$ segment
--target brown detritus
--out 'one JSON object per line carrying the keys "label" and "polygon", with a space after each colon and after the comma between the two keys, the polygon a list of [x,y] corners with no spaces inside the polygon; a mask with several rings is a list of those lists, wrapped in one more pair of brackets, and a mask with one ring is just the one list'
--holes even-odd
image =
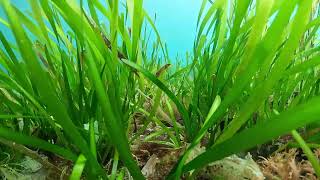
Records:
{"label": "brown detritus", "polygon": [[[164,108],[162,106],[158,106],[156,110],[155,115],[160,120],[167,125],[171,127],[173,127],[173,121],[167,112],[165,112]],[[148,97],[143,105],[143,106],[145,110],[150,111],[152,108],[154,103],[152,97]],[[172,105],[173,110],[175,118],[176,118],[176,125],[180,128],[182,128],[180,117],[181,119],[181,117],[179,112],[177,112],[176,108],[177,107]]]}
{"label": "brown detritus", "polygon": [[[86,13],[84,13],[86,18],[88,21],[91,27],[96,33],[100,34],[100,36],[104,43],[107,48],[111,50],[112,48],[111,42],[106,36],[98,27],[94,20],[93,20],[89,17],[88,17]],[[128,58],[125,54],[118,50],[118,52],[117,50],[119,60],[124,59],[128,59]]]}
{"label": "brown detritus", "polygon": [[[171,170],[177,162],[179,157],[184,150],[184,148],[178,149],[174,149],[168,146],[155,143],[145,142],[147,143],[141,143],[143,144],[133,146],[132,151],[134,156],[137,160],[139,165],[142,169],[146,167],[147,166],[152,166],[148,168],[150,168],[155,170],[152,174],[148,174],[148,175],[147,179],[152,180],[160,180],[167,176]],[[153,165],[147,165],[149,164],[147,163],[151,164]]]}
{"label": "brown detritus", "polygon": [[[316,180],[317,178],[310,162],[306,160],[303,156],[302,152],[297,150],[298,149],[289,149],[289,150],[281,152],[276,153],[273,155],[267,158],[261,157],[262,160],[259,161],[261,168],[266,179],[273,179],[294,180],[301,180],[299,179],[308,180]],[[319,157],[319,149],[317,149],[316,151],[315,149],[315,154]]]}
{"label": "brown detritus", "polygon": [[166,64],[160,68],[156,73],[156,77],[160,77],[163,73],[165,71],[172,65],[170,64]]}

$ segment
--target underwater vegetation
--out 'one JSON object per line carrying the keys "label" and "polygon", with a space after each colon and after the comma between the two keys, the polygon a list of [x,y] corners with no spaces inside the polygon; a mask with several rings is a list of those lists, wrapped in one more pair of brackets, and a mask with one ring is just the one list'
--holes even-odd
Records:
{"label": "underwater vegetation", "polygon": [[[301,153],[312,167],[314,177],[320,177],[319,151],[320,145],[320,77],[319,71],[320,57],[319,37],[320,13],[319,0],[203,0],[199,13],[193,51],[181,59],[169,59],[167,48],[156,28],[155,18],[147,14],[143,7],[143,0],[128,0],[124,2],[117,0],[100,1],[96,0],[81,1],[69,0],[25,0],[31,7],[31,12],[23,12],[6,0],[0,0],[0,5],[6,14],[0,21],[14,37],[14,41],[10,40],[4,32],[0,32],[0,173],[4,177],[10,173],[4,170],[16,161],[31,162],[30,158],[41,164],[54,179],[144,179],[149,173],[143,166],[157,163],[160,157],[165,156],[174,160],[157,169],[152,173],[161,173],[161,179],[197,178],[201,169],[230,156],[271,146],[274,153],[293,147],[301,149]],[[142,158],[154,159],[141,165]]]}

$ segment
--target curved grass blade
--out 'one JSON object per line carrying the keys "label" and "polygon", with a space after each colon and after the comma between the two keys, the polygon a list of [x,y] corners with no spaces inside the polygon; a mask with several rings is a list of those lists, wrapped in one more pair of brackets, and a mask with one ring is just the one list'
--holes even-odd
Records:
{"label": "curved grass blade", "polygon": [[4,139],[19,143],[24,145],[31,146],[35,148],[39,148],[43,150],[51,152],[59,155],[69,160],[74,161],[77,159],[76,155],[74,154],[70,151],[59,146],[52,144],[40,139],[15,132],[3,127],[0,127],[0,137],[4,138]]}
{"label": "curved grass blade", "polygon": [[71,174],[69,178],[71,180],[80,180],[85,166],[86,164],[86,159],[84,155],[82,154],[80,154],[76,161]]}
{"label": "curved grass blade", "polygon": [[272,139],[289,132],[294,129],[298,128],[316,121],[319,120],[320,114],[320,97],[316,97],[304,104],[291,109],[286,111],[275,117],[263,123],[261,123],[251,128],[237,134],[225,141],[209,148],[202,154],[197,157],[185,166],[183,170],[184,172],[200,168],[211,162],[218,160],[241,151],[247,150],[259,144],[263,144]]}
{"label": "curved grass blade", "polygon": [[292,67],[286,70],[285,74],[286,76],[293,75],[297,73],[303,72],[309,69],[309,68],[313,68],[317,67],[320,63],[320,55],[315,55],[317,56],[313,57],[312,58],[295,65],[295,66]]}
{"label": "curved grass blade", "polygon": [[305,31],[305,27],[307,23],[308,19],[310,15],[312,0],[307,0],[300,3],[297,13],[293,22],[294,26],[286,44],[285,45],[283,51],[280,55],[279,59],[275,63],[272,71],[269,76],[263,84],[258,85],[253,93],[241,109],[238,116],[229,124],[227,128],[217,141],[217,143],[221,142],[229,138],[247,121],[250,116],[258,107],[265,98],[269,95],[272,90],[273,86],[280,80],[286,68],[290,63],[290,62],[294,56],[294,52],[299,45],[299,41]]}
{"label": "curved grass blade", "polygon": [[316,157],[308,146],[306,142],[304,140],[296,130],[293,130],[291,133],[294,138],[298,143],[305,154],[312,165],[318,177],[320,177],[320,166],[318,158]]}
{"label": "curved grass blade", "polygon": [[199,26],[200,20],[202,16],[204,10],[208,1],[209,0],[203,0],[201,5],[197,20],[197,28]]}

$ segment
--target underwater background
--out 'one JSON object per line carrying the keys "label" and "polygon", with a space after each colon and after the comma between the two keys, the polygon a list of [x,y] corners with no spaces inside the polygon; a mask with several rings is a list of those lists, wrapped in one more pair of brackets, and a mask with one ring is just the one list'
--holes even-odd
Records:
{"label": "underwater background", "polygon": [[[201,5],[201,1],[195,0],[144,0],[144,7],[150,16],[154,17],[156,14],[156,20],[155,24],[161,36],[162,41],[166,43],[168,47],[169,55],[170,59],[173,60],[177,57],[177,55],[181,58],[183,58],[186,52],[192,50],[193,42],[195,38],[196,34],[196,25],[198,13]],[[11,0],[12,4],[13,4],[19,9],[23,11],[29,11],[30,9],[29,5],[26,0]],[[6,37],[11,37],[10,40],[14,40],[12,35],[4,25],[0,23],[0,31],[3,31]],[[0,17],[5,17],[3,10],[4,9],[0,9]]]}
{"label": "underwater background", "polygon": [[318,180],[320,175],[320,0],[98,0],[0,0],[0,179],[61,179],[80,180],[84,179],[136,180],[191,179],[260,180],[267,179]]}

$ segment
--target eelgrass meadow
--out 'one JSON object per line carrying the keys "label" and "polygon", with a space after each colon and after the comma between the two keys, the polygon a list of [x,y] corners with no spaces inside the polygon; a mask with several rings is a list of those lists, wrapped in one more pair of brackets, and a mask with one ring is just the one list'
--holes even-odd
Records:
{"label": "eelgrass meadow", "polygon": [[[4,170],[12,162],[18,163],[22,157],[28,156],[42,164],[50,173],[49,177],[76,179],[146,179],[135,151],[142,145],[153,144],[152,151],[164,150],[168,153],[179,150],[176,160],[162,179],[197,178],[197,172],[211,163],[232,155],[252,151],[266,144],[276,147],[275,151],[295,145],[312,165],[314,176],[320,176],[320,163],[313,150],[320,148],[320,72],[318,66],[320,62],[319,34],[320,14],[319,0],[203,0],[197,22],[197,35],[194,40],[193,51],[178,59],[169,58],[167,47],[156,28],[156,17],[147,14],[143,7],[143,0],[101,0],[23,0],[31,6],[30,12],[23,12],[11,4],[10,0],[0,0],[0,4],[5,13],[0,21],[14,36],[14,41],[10,40],[4,32],[0,32],[0,170],[1,176],[8,179]],[[284,136],[290,137],[282,146],[276,146],[276,140]],[[204,149],[200,154],[193,153],[200,147]],[[156,174],[164,170],[156,168]]]}

